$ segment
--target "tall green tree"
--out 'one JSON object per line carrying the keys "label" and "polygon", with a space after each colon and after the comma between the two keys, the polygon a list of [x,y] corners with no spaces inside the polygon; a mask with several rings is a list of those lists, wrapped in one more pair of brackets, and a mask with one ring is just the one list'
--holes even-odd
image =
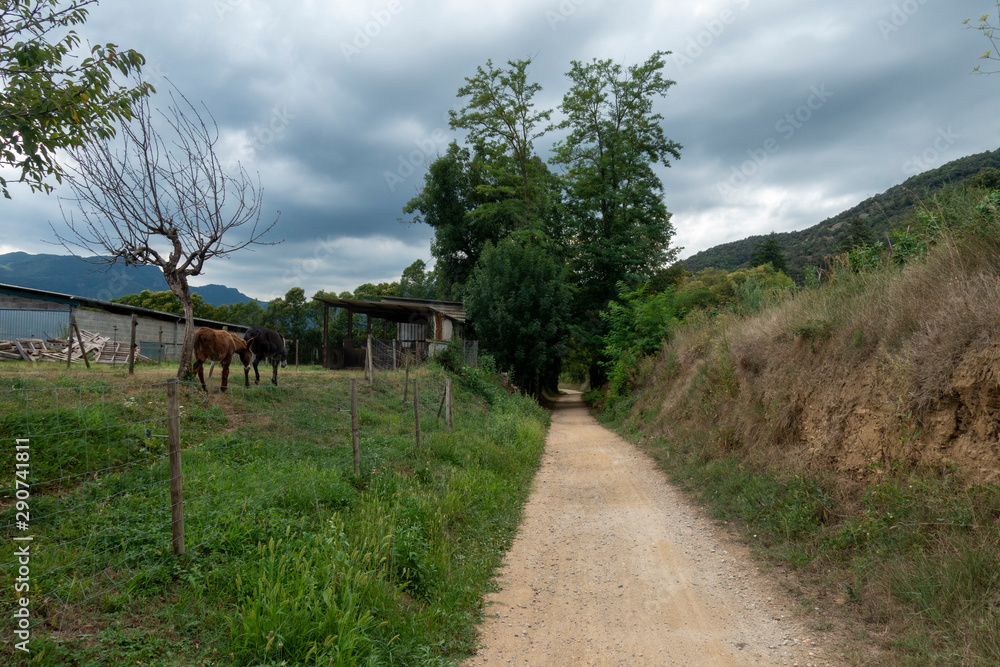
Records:
{"label": "tall green tree", "polygon": [[[180,314],[184,312],[179,298],[170,290],[153,292],[149,290],[143,290],[137,294],[125,295],[111,300],[112,302],[154,310],[162,312]],[[194,317],[215,319],[216,309],[211,304],[206,304],[200,294],[192,292],[191,298]]]}
{"label": "tall green tree", "polygon": [[681,146],[664,135],[662,115],[654,111],[654,102],[665,96],[674,82],[661,76],[666,52],[655,52],[644,64],[625,67],[610,60],[574,61],[568,75],[573,85],[559,106],[567,118],[557,126],[570,134],[556,145],[552,162],[565,168],[567,214],[575,252],[572,263],[587,308],[600,309],[617,294],[619,281],[632,288],[649,278],[676,257],[678,249],[670,247],[674,232],[664,200],[663,184],[653,168],[657,165],[670,166],[670,158],[679,159]]}
{"label": "tall green tree", "polygon": [[269,301],[265,317],[266,326],[273,328],[289,339],[301,339],[308,329],[315,327],[316,323],[313,318],[314,313],[308,306],[304,290],[300,287],[293,287],[288,290],[283,298],[280,297]]}
{"label": "tall green tree", "polygon": [[[864,246],[869,244],[873,241],[871,232],[866,222],[860,216],[854,215],[848,223],[848,228],[846,237],[841,242],[839,248],[840,252],[847,252],[855,248]],[[783,252],[782,254],[782,260],[784,260]]]}
{"label": "tall green tree", "polygon": [[538,164],[534,159],[533,141],[544,134],[543,123],[549,121],[552,111],[535,109],[534,97],[541,89],[540,84],[529,81],[528,75],[531,59],[508,61],[508,69],[497,69],[489,59],[485,68],[479,66],[474,76],[466,78],[466,85],[460,87],[456,96],[468,98],[462,110],[449,112],[451,129],[466,129],[469,133],[469,142],[484,156],[483,165],[495,172],[496,182],[490,186],[499,189],[500,200],[520,199],[528,209],[537,199],[535,183]]}
{"label": "tall green tree", "polygon": [[771,232],[763,241],[755,243],[755,250],[750,263],[752,268],[770,263],[776,271],[780,271],[787,274],[788,269],[782,246],[775,232]]}
{"label": "tall green tree", "polygon": [[465,301],[468,316],[480,341],[494,355],[499,367],[510,370],[516,382],[527,392],[537,397],[543,389],[556,389],[561,359],[565,352],[564,341],[570,313],[571,292],[564,267],[539,245],[523,246],[511,240],[505,240],[496,245],[487,244],[470,280]]}
{"label": "tall green tree", "polygon": [[263,325],[266,314],[265,308],[255,299],[242,303],[237,303],[219,306],[215,310],[215,319],[219,321],[236,323],[248,326],[259,325]]}
{"label": "tall green tree", "polygon": [[469,214],[473,206],[473,187],[471,182],[469,165],[470,157],[468,150],[452,142],[444,155],[432,162],[425,177],[423,189],[403,207],[404,214],[414,216],[410,222],[427,224],[435,231],[430,250],[435,258],[443,296],[452,297],[467,280],[478,258],[479,247],[485,239],[498,238],[496,230],[484,229],[482,225],[475,225]]}
{"label": "tall green tree", "polygon": [[[80,47],[80,39],[73,27],[85,23],[90,7],[98,0],[13,0],[0,5],[0,166],[14,167],[33,191],[51,191],[47,178],[61,181],[62,171],[56,160],[56,150],[81,147],[96,138],[105,139],[114,136],[117,123],[133,118],[133,104],[153,91],[150,83],[134,82],[127,85],[115,81],[115,75],[138,76],[145,59],[134,50],[122,50],[110,43],[93,47],[87,57],[79,58],[75,52]],[[10,198],[6,180],[0,175],[0,189],[5,197]]]}
{"label": "tall green tree", "polygon": [[403,272],[396,291],[395,296],[422,299],[436,299],[435,275],[433,270],[427,270],[427,265],[423,260],[418,259],[408,266]]}

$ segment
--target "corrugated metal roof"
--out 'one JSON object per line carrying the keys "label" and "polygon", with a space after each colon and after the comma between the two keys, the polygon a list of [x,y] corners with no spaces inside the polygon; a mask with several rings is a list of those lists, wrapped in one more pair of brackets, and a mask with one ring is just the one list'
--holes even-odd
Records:
{"label": "corrugated metal roof", "polygon": [[[0,294],[5,294],[56,303],[60,303],[75,307],[86,307],[122,315],[134,315],[170,322],[184,322],[183,314],[171,313],[95,299],[88,297],[81,297],[42,290],[0,283]],[[193,324],[197,326],[206,326],[214,328],[219,328],[226,326],[243,330],[248,329],[247,325],[216,321],[204,318],[194,317]]]}
{"label": "corrugated metal roof", "polygon": [[342,308],[392,322],[427,322],[432,314],[439,313],[459,323],[465,323],[465,309],[462,303],[454,302],[392,297],[385,297],[378,301],[370,301],[329,297],[311,297],[331,307]]}

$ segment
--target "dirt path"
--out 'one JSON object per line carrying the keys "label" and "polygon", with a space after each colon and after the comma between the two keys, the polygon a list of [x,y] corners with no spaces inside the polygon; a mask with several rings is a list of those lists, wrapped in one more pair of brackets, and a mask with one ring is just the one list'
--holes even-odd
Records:
{"label": "dirt path", "polygon": [[501,572],[501,590],[488,598],[487,619],[481,630],[481,649],[464,665],[518,665],[548,667],[559,665],[834,665],[838,650],[816,644],[816,633],[792,617],[795,606],[776,585],[762,576],[742,548],[686,502],[645,454],[600,425],[588,412],[578,393],[559,398],[546,444],[546,452],[518,534]]}

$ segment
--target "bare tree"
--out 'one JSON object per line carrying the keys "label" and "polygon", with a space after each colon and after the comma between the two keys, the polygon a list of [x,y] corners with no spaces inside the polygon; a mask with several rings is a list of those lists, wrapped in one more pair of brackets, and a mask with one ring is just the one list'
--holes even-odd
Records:
{"label": "bare tree", "polygon": [[252,178],[241,164],[227,172],[215,150],[220,134],[215,120],[207,110],[208,123],[190,101],[174,89],[167,111],[155,110],[147,97],[139,100],[132,122],[124,124],[118,139],[99,140],[69,152],[74,164],[68,168],[65,179],[74,195],[61,201],[73,202],[79,217],[63,206],[63,217],[71,233],[64,237],[54,230],[59,242],[73,254],[76,247],[98,256],[108,266],[122,261],[127,266],[155,265],[162,269],[165,280],[184,308],[185,332],[177,377],[183,377],[190,367],[194,334],[192,302],[188,279],[201,273],[207,260],[219,256],[225,256],[252,245],[274,245],[260,239],[276,225],[280,212],[270,224],[260,225],[263,190],[258,177]]}

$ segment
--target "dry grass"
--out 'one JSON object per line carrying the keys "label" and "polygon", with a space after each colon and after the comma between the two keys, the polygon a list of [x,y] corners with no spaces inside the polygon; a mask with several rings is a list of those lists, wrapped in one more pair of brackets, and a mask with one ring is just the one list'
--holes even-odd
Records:
{"label": "dry grass", "polygon": [[[850,650],[860,665],[997,664],[1000,655],[1000,543],[996,521],[1000,511],[1000,223],[972,207],[944,201],[937,222],[945,230],[930,253],[905,264],[857,274],[842,272],[834,283],[803,291],[755,315],[692,315],[654,363],[624,426],[637,433],[656,458],[706,504],[728,520],[737,511],[755,535],[761,532],[760,516],[798,517],[792,495],[805,493],[795,480],[813,480],[824,493],[822,516],[803,540],[772,539],[765,557],[793,567],[805,593],[854,629],[865,645]],[[750,502],[774,484],[777,507]],[[944,218],[955,214],[982,216],[970,223]]]}

